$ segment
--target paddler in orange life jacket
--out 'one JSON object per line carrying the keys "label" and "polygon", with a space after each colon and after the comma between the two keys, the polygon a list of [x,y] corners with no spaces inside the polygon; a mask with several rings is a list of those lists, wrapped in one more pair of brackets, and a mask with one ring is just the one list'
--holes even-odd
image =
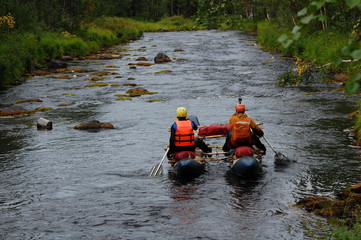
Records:
{"label": "paddler in orange life jacket", "polygon": [[212,149],[207,146],[202,140],[195,136],[194,132],[198,129],[197,125],[194,122],[187,118],[187,109],[183,107],[179,107],[176,111],[176,115],[177,119],[171,127],[171,133],[170,137],[169,146],[168,158],[171,158],[171,154],[183,151],[190,151],[194,152],[197,147],[201,148],[203,152],[212,152]]}
{"label": "paddler in orange life jacket", "polygon": [[253,147],[253,144],[265,154],[266,152],[266,147],[260,142],[259,137],[263,137],[264,133],[260,127],[256,124],[252,118],[248,117],[245,113],[246,108],[244,104],[237,104],[235,107],[236,112],[230,117],[229,121],[231,128],[230,132],[227,137],[223,149],[225,151],[236,148],[240,146],[246,146]]}

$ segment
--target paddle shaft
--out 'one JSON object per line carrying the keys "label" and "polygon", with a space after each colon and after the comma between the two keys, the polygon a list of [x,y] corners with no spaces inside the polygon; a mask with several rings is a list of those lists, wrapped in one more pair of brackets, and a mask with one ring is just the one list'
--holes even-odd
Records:
{"label": "paddle shaft", "polygon": [[164,160],[167,155],[167,152],[168,154],[170,148],[168,148],[165,153],[162,159],[158,165],[156,167],[154,172],[150,172],[152,173],[149,175],[153,176],[158,174],[157,173],[162,165]]}
{"label": "paddle shaft", "polygon": [[268,141],[263,135],[263,138],[270,147],[275,154],[277,154],[277,153]]}

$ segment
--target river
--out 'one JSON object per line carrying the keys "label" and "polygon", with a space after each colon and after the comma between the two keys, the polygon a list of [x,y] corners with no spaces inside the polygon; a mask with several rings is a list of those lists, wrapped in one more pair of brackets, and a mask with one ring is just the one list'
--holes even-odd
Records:
{"label": "river", "polygon": [[[100,60],[73,60],[68,67],[86,69],[83,73],[69,73],[32,77],[20,85],[0,90],[0,108],[14,104],[17,100],[37,98],[43,102],[22,103],[25,108],[50,107],[54,110],[21,117],[0,119],[0,239],[249,239],[317,239],[330,229],[325,220],[294,206],[299,199],[311,195],[332,197],[346,186],[361,181],[360,154],[349,146],[351,142],[345,129],[351,126],[353,122],[345,116],[353,110],[355,102],[341,92],[317,92],[321,86],[281,87],[277,85],[277,75],[294,68],[292,59],[281,57],[279,53],[266,52],[256,45],[254,36],[235,31],[194,31],[183,32],[145,33],[141,39],[111,48],[112,53],[123,55],[122,59]],[[181,182],[171,177],[168,164],[164,162],[164,174],[160,177],[148,177],[150,169],[161,160],[169,138],[168,129],[174,120],[176,107],[185,106],[190,114],[197,116],[201,125],[225,123],[233,113],[238,97],[242,97],[248,113],[256,122],[262,121],[266,138],[274,149],[296,161],[286,166],[274,164],[274,154],[269,146],[264,160],[264,173],[258,180],[244,181],[227,175],[228,164],[223,162],[208,164],[206,173],[193,181]],[[94,132],[74,130],[74,125],[94,119],[112,123],[116,128]],[[129,64],[139,57],[147,57],[151,63],[158,52],[164,52],[172,59],[171,63],[131,68]],[[124,84],[133,84],[158,94],[136,97],[129,101],[116,101],[116,94],[123,94],[132,87]],[[113,72],[100,82],[110,84],[104,87],[86,87],[92,72]],[[54,126],[52,131],[38,131],[33,124],[41,117],[51,120]],[[52,78],[56,76],[70,76],[70,79]],[[223,144],[223,139],[213,140]]]}

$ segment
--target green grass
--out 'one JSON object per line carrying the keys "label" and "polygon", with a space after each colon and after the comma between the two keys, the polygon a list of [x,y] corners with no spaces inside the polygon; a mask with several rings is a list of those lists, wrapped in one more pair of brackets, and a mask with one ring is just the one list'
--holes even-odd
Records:
{"label": "green grass", "polygon": [[192,30],[196,27],[193,21],[179,16],[165,18],[158,22],[142,22],[131,19],[111,17],[105,17],[99,18],[85,25],[75,33],[63,32],[40,32],[35,33],[13,32],[0,33],[0,85],[5,85],[19,80],[23,74],[32,70],[45,64],[47,60],[58,58],[65,55],[76,56],[83,56],[97,51],[102,47],[110,46],[119,43],[137,39],[142,36],[143,32],[161,31],[163,28],[169,31]]}
{"label": "green grass", "polygon": [[341,48],[347,44],[347,37],[343,34],[335,32],[329,31],[320,31],[307,36],[303,41],[304,43],[304,50],[300,56],[304,59],[313,62],[317,64],[323,64],[332,62],[340,56],[341,52]]}
{"label": "green grass", "polygon": [[361,239],[361,224],[359,223],[357,223],[351,227],[345,226],[345,225],[342,220],[340,223],[335,224],[336,228],[337,229],[333,230],[328,239],[339,240],[357,240]]}
{"label": "green grass", "polygon": [[282,49],[280,43],[276,40],[278,40],[279,36],[288,31],[288,29],[283,28],[279,25],[273,22],[269,21],[263,21],[265,22],[261,22],[257,23],[257,43],[259,43],[265,49],[274,51]]}

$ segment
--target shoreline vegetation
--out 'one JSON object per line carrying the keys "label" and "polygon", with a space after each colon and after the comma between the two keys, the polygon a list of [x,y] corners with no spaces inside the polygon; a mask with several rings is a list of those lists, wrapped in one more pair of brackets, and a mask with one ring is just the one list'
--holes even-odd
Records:
{"label": "shoreline vegetation", "polygon": [[[56,31],[36,30],[29,32],[11,29],[16,23],[10,14],[0,17],[0,29],[3,34],[0,37],[0,87],[7,87],[21,83],[27,74],[37,69],[45,68],[50,59],[59,59],[64,56],[79,57],[99,52],[103,49],[114,45],[128,42],[140,38],[144,32],[169,31],[188,31],[210,29],[206,26],[190,18],[179,16],[168,17],[155,22],[138,21],[130,18],[110,17],[99,17],[92,21],[81,26],[73,31]],[[289,71],[280,76],[277,83],[281,86],[311,84],[316,82],[307,82],[315,69],[322,74],[318,81],[327,83],[338,82],[344,89],[348,78],[355,74],[359,74],[361,67],[361,62],[347,59],[338,64],[333,63],[342,53],[343,46],[350,45],[348,40],[352,33],[345,37],[345,33],[336,29],[316,31],[304,37],[288,48],[282,47],[279,41],[280,35],[292,30],[272,20],[252,21],[243,19],[232,24],[228,22],[216,24],[216,29],[223,30],[240,30],[257,34],[257,42],[265,51],[280,51],[283,56],[294,57],[298,71]],[[357,211],[353,217],[351,228],[343,223],[348,221],[336,221],[343,226],[332,233],[333,239],[357,239],[361,236],[359,230],[361,226],[360,215]],[[361,101],[359,101],[358,107],[355,111],[355,124],[354,128],[356,145],[361,145]],[[356,41],[350,46],[355,49],[361,49],[361,43]],[[354,208],[359,209],[358,203]]]}
{"label": "shoreline vegetation", "polygon": [[10,31],[6,34],[0,36],[0,86],[7,86],[21,82],[25,74],[30,72],[36,69],[45,67],[48,61],[52,59],[59,59],[64,56],[79,57],[95,53],[103,49],[113,45],[125,43],[140,38],[143,32],[170,31],[188,31],[194,29],[194,24],[192,20],[178,16],[174,16],[162,20],[158,22],[143,22],[127,18],[111,17],[100,17],[73,32],[64,31],[60,32],[40,31],[35,33],[31,33],[20,31]]}

